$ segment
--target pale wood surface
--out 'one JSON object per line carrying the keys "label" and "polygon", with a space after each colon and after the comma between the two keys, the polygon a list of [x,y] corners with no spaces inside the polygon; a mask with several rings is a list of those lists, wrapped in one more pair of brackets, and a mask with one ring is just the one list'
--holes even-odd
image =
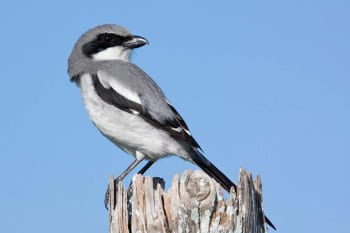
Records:
{"label": "pale wood surface", "polygon": [[175,232],[180,233],[187,232],[192,233],[223,232],[246,233],[261,233],[268,232],[265,225],[262,204],[262,196],[261,181],[259,176],[253,181],[251,174],[241,168],[239,180],[237,186],[237,194],[232,188],[230,193],[224,195],[220,185],[201,171],[193,171],[187,170],[181,176],[175,175],[173,179],[172,184],[168,191],[164,191],[164,181],[160,178],[144,177],[138,174],[134,176],[132,183],[129,189],[125,189],[121,183],[114,186],[113,177],[110,178],[110,209],[109,213],[110,223],[110,233],[143,232],[157,233],[158,232]]}

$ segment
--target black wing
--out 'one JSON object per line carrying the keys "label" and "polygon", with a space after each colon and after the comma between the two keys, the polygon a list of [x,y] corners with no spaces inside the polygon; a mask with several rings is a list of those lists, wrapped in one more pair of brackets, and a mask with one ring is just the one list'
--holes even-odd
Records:
{"label": "black wing", "polygon": [[93,74],[92,77],[93,85],[95,89],[97,94],[101,99],[119,109],[127,112],[131,114],[137,115],[143,119],[148,123],[169,133],[175,139],[183,141],[196,148],[200,148],[199,144],[195,140],[190,133],[188,128],[181,115],[177,112],[175,108],[168,103],[168,106],[174,114],[174,118],[166,118],[162,120],[155,119],[150,113],[143,105],[130,100],[120,94],[111,87],[105,88],[102,84],[97,74]]}

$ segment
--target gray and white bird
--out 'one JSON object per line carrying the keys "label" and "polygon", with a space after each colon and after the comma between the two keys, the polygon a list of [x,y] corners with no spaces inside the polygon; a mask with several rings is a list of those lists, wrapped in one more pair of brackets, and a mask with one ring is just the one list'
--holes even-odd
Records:
{"label": "gray and white bird", "polygon": [[[75,45],[68,61],[68,71],[71,81],[75,82],[80,88],[86,109],[91,120],[101,133],[121,149],[135,157],[133,163],[116,179],[121,180],[144,159],[149,161],[140,172],[145,172],[156,160],[171,155],[178,156],[197,165],[218,182],[228,192],[232,186],[236,189],[235,184],[209,161],[202,153],[199,145],[191,134],[184,120],[168,100],[157,84],[141,69],[129,61],[132,50],[148,43],[145,38],[131,34],[127,29],[117,25],[106,24],[90,29],[81,36]],[[268,224],[274,228],[271,222],[266,218]]]}

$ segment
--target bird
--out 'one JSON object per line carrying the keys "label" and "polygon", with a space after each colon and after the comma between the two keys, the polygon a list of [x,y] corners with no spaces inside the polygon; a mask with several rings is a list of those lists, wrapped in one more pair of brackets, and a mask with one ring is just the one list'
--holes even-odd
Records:
{"label": "bird", "polygon": [[[191,133],[183,118],[167,98],[155,81],[139,67],[130,61],[132,51],[149,43],[146,38],[132,34],[129,30],[122,26],[114,24],[104,24],[95,27],[83,33],[74,46],[68,60],[68,73],[71,81],[75,83],[80,89],[84,104],[90,119],[96,127],[104,136],[121,149],[135,158],[133,162],[115,179],[120,182],[140,163],[145,159],[149,162],[138,172],[143,174],[157,160],[168,156],[175,155],[196,165],[213,178],[229,193],[232,186],[236,191],[236,185],[210,161],[205,157],[200,146]],[[276,229],[270,220],[265,215],[265,220],[272,228]]]}

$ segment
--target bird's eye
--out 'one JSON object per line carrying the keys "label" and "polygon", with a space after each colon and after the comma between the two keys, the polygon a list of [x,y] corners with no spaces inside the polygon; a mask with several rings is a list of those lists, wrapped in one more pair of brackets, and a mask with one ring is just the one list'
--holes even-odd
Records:
{"label": "bird's eye", "polygon": [[100,34],[98,37],[99,42],[100,41],[107,42],[111,42],[113,39],[112,35],[108,33],[102,33],[104,34]]}
{"label": "bird's eye", "polygon": [[97,36],[97,37],[93,42],[94,45],[103,49],[114,46],[121,45],[125,40],[125,38],[121,36],[111,33],[102,33]]}
{"label": "bird's eye", "polygon": [[105,33],[98,35],[97,40],[101,42],[106,42],[108,43],[113,41],[113,35],[112,35],[109,33]]}

